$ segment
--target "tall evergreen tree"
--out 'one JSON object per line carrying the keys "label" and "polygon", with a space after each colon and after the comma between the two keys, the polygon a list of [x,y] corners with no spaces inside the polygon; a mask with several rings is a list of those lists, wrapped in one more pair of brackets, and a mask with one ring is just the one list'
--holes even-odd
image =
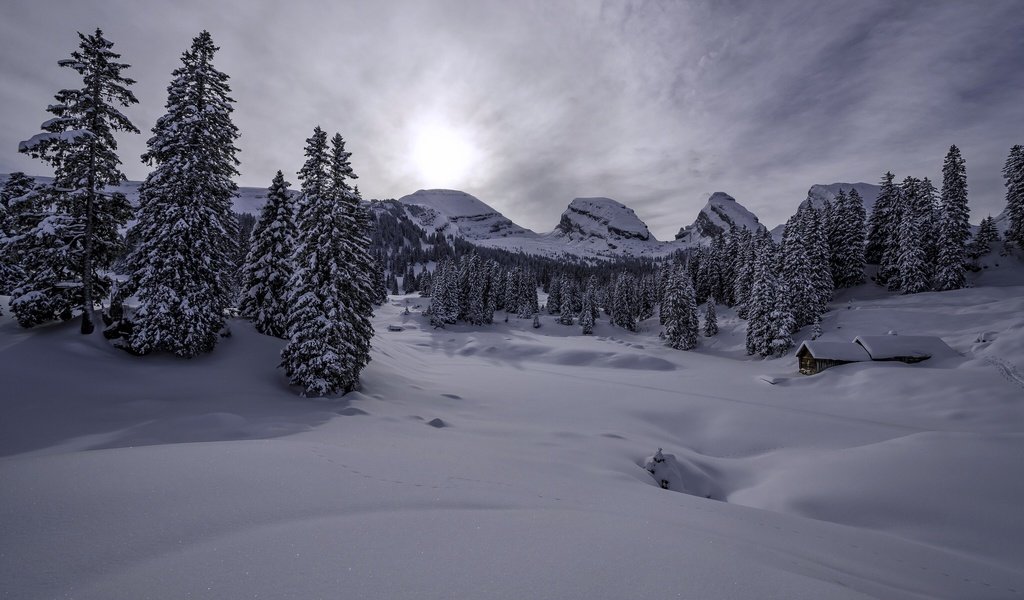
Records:
{"label": "tall evergreen tree", "polygon": [[706,337],[711,337],[717,335],[719,329],[717,321],[716,307],[716,302],[714,297],[712,297],[707,300],[704,316],[704,325],[703,332]]}
{"label": "tall evergreen tree", "polygon": [[574,324],[574,316],[576,312],[573,305],[573,284],[571,278],[566,276],[561,278],[560,282],[561,290],[561,300],[562,304],[559,317],[559,323],[570,326]]}
{"label": "tall evergreen tree", "polygon": [[579,323],[581,327],[583,335],[592,335],[595,322],[596,307],[595,298],[595,290],[593,285],[589,284],[583,294],[582,307],[579,316]]}
{"label": "tall evergreen tree", "polygon": [[292,383],[304,387],[304,393],[322,396],[340,391],[346,393],[356,388],[360,371],[370,360],[369,352],[373,329],[371,324],[373,291],[371,263],[359,254],[366,249],[366,231],[352,205],[358,206],[358,196],[347,187],[346,179],[353,176],[338,159],[337,144],[332,153],[328,149],[326,133],[317,126],[306,147],[306,161],[300,173],[302,193],[298,218],[300,237],[295,254],[295,271],[289,282],[289,312],[288,343],[282,352],[282,364]]}
{"label": "tall evergreen tree", "polygon": [[925,229],[929,226],[931,215],[930,201],[921,181],[908,176],[901,185],[900,191],[904,204],[897,248],[895,268],[897,275],[889,278],[890,289],[897,290],[904,294],[923,292],[929,289],[927,249]]}
{"label": "tall evergreen tree", "polygon": [[613,307],[612,316],[612,323],[629,331],[636,331],[638,311],[636,278],[631,274],[626,272],[620,274],[615,283],[612,303]]}
{"label": "tall evergreen tree", "polygon": [[38,194],[34,193],[36,187],[34,178],[27,176],[22,172],[14,172],[9,175],[0,191],[0,294],[10,295],[13,289],[24,279],[25,273],[21,248],[34,245],[26,236],[43,217],[38,208]]}
{"label": "tall evergreen tree", "polygon": [[287,332],[288,306],[288,281],[293,271],[293,254],[298,233],[295,222],[295,206],[288,189],[290,183],[286,182],[281,171],[277,171],[269,190],[267,199],[252,235],[253,240],[243,270],[242,284],[243,288],[240,309],[241,316],[252,318],[255,328],[262,333],[283,339]]}
{"label": "tall evergreen tree", "polygon": [[[786,280],[781,280],[776,289],[776,298],[769,311],[766,324],[770,338],[767,349],[772,356],[783,356],[793,346],[792,334],[797,328],[790,302],[791,295]],[[815,317],[815,322],[820,321],[820,315]]]}
{"label": "tall evergreen tree", "polygon": [[42,160],[54,169],[54,182],[50,189],[55,206],[54,214],[38,222],[40,229],[27,237],[41,243],[26,249],[35,265],[24,273],[24,279],[13,293],[12,305],[20,323],[29,326],[60,316],[70,318],[74,307],[82,314],[81,333],[88,334],[94,330],[92,315],[95,301],[109,290],[110,280],[97,272],[110,266],[123,247],[118,230],[130,217],[130,205],[123,194],[105,192],[106,187],[119,185],[125,178],[121,169],[114,132],[140,132],[117,107],[127,107],[138,102],[129,88],[135,81],[121,74],[129,65],[119,62],[120,55],[112,50],[113,45],[98,28],[92,35],[79,34],[79,49],[57,64],[76,71],[82,78],[82,88],[60,90],[47,110],[55,116],[42,125],[43,132],[20,144],[19,151]]}
{"label": "tall evergreen tree", "polygon": [[561,279],[558,274],[553,274],[548,285],[547,312],[550,314],[556,314],[561,310],[562,304],[562,292]]}
{"label": "tall evergreen tree", "polygon": [[777,331],[776,323],[772,319],[772,311],[779,296],[777,279],[773,269],[775,258],[771,245],[763,245],[754,263],[753,284],[748,302],[748,310],[746,340],[746,352],[750,355],[768,356],[772,354],[772,342]]}
{"label": "tall evergreen tree", "polygon": [[694,348],[697,343],[699,327],[696,298],[691,276],[680,268],[670,276],[662,309],[665,319],[665,333],[666,345],[674,349],[687,350]]}
{"label": "tall evergreen tree", "polygon": [[231,119],[234,101],[229,95],[228,76],[214,67],[213,58],[217,50],[208,31],[202,31],[182,57],[182,66],[174,70],[168,90],[167,113],[158,120],[142,160],[156,167],[141,186],[135,235],[140,242],[129,258],[133,290],[139,301],[129,344],[138,353],[164,351],[188,358],[212,350],[224,325],[224,310],[230,305],[233,285],[233,258],[237,251],[237,221],[231,205],[237,189],[232,177],[238,174],[235,142],[239,134]]}
{"label": "tall evergreen tree", "polygon": [[944,162],[941,201],[941,216],[938,246],[938,263],[936,269],[936,289],[943,290],[958,289],[964,287],[965,258],[970,231],[969,214],[967,191],[966,164],[958,148],[954,145],[949,149]]}
{"label": "tall evergreen tree", "polygon": [[[896,238],[895,230],[899,225],[897,214],[899,203],[899,190],[895,184],[896,176],[888,171],[882,178],[878,197],[874,202],[874,207],[871,211],[871,217],[867,224],[867,244],[864,257],[868,264],[876,264],[881,265],[883,256],[886,250]],[[886,282],[880,281],[880,285]]]}
{"label": "tall evergreen tree", "polygon": [[842,262],[842,266],[839,279],[834,281],[835,287],[853,287],[864,282],[866,231],[866,213],[862,199],[855,188],[851,188],[842,207],[845,236],[845,258]]}
{"label": "tall evergreen tree", "polygon": [[1024,146],[1016,145],[1011,148],[1003,169],[1004,182],[1006,189],[1007,212],[1009,219],[1009,226],[1005,233],[1006,239],[1020,247],[1024,247]]}
{"label": "tall evergreen tree", "polygon": [[970,257],[974,258],[978,258],[992,252],[992,244],[999,239],[999,233],[994,218],[990,215],[981,221],[978,231],[971,245]]}

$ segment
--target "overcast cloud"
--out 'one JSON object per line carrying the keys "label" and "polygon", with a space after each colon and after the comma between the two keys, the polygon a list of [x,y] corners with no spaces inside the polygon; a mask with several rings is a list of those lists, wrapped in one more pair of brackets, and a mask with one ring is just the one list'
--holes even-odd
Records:
{"label": "overcast cloud", "polygon": [[[240,131],[241,185],[266,187],[277,168],[293,177],[301,163],[303,142],[316,124],[345,135],[364,197],[399,197],[428,185],[410,157],[414,134],[427,123],[450,128],[468,138],[481,152],[467,176],[442,184],[474,194],[520,224],[541,231],[550,230],[573,196],[607,195],[631,206],[661,240],[691,221],[712,191],[728,191],[770,226],[787,219],[812,183],[878,180],[883,171],[940,179],[941,162],[950,143],[959,145],[967,161],[973,221],[1004,208],[1001,168],[1010,146],[1024,141],[1024,6],[1020,1],[937,2],[845,1],[657,2],[461,1],[273,2],[268,0],[144,2],[136,0],[6,0],[0,25],[0,170],[45,174],[44,165],[16,153],[17,142],[37,133],[47,105],[58,88],[75,86],[74,72],[55,66],[77,43],[75,32],[101,27],[130,65],[140,103],[128,113],[145,133],[162,113],[169,76],[194,35],[207,28],[220,48],[216,65],[231,76]],[[146,134],[122,137],[121,154],[128,177],[141,180],[148,170],[139,161]]]}

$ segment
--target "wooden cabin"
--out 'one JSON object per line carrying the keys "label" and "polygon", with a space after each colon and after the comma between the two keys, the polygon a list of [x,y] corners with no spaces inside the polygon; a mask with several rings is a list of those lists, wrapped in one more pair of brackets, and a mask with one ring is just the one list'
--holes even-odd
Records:
{"label": "wooden cabin", "polygon": [[915,363],[934,357],[943,357],[958,356],[941,338],[930,336],[878,335],[880,336],[858,336],[851,342],[821,341],[815,340],[803,342],[796,352],[799,363],[800,374],[812,375],[834,366],[856,362],[875,361],[898,361],[910,364]]}
{"label": "wooden cabin", "polygon": [[821,341],[814,340],[803,342],[796,352],[799,362],[799,370],[801,374],[812,375],[834,366],[856,362],[870,361],[871,357],[863,346],[849,342]]}

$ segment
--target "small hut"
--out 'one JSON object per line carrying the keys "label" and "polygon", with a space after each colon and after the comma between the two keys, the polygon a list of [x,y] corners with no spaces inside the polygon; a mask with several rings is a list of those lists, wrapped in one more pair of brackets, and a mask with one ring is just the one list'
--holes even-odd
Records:
{"label": "small hut", "polygon": [[872,358],[863,346],[855,343],[847,342],[821,341],[814,340],[803,342],[796,353],[799,361],[799,370],[801,374],[812,375],[834,366],[856,362],[870,361]]}

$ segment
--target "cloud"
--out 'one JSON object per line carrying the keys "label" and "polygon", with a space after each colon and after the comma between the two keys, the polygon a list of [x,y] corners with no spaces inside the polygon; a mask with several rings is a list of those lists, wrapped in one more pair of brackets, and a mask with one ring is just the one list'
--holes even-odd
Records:
{"label": "cloud", "polygon": [[[975,219],[1003,208],[1000,168],[1009,146],[1022,141],[1024,74],[1018,67],[1024,52],[1024,18],[1016,2],[987,1],[983,11],[967,3],[907,2],[591,2],[408,1],[343,3],[191,0],[178,3],[82,0],[57,10],[45,3],[21,3],[9,8],[0,29],[0,170],[42,171],[42,166],[14,153],[17,142],[34,134],[54,91],[75,81],[55,65],[77,42],[73,32],[101,25],[131,65],[142,105],[130,111],[137,125],[147,131],[163,111],[167,79],[193,35],[207,27],[221,47],[217,65],[231,76],[241,140],[242,185],[266,186],[277,168],[293,174],[301,164],[303,143],[315,124],[346,136],[364,196],[399,197],[424,185],[409,159],[417,123],[434,118],[466,130],[483,154],[477,169],[450,185],[471,192],[527,227],[548,231],[573,196],[606,195],[629,204],[663,240],[691,221],[712,191],[728,191],[771,225],[785,220],[813,183],[876,179],[886,170],[937,178],[946,148],[955,142],[965,153]],[[130,178],[144,178],[147,169],[137,161],[147,135],[123,140],[121,155]]]}

